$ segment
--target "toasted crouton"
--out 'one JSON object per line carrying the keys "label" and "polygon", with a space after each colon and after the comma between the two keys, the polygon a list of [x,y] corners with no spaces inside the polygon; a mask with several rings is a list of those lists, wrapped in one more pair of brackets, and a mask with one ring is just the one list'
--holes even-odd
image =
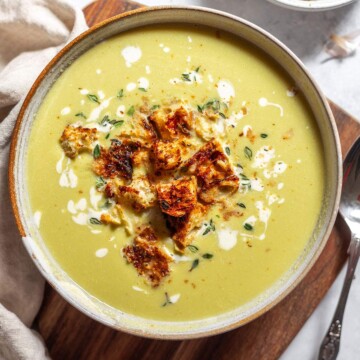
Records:
{"label": "toasted crouton", "polygon": [[193,175],[192,177],[179,179],[167,184],[158,184],[156,188],[159,202],[162,212],[168,215],[175,217],[179,217],[183,216],[194,208],[197,202],[197,188],[196,179]]}
{"label": "toasted crouton", "polygon": [[200,199],[206,203],[213,203],[220,200],[225,196],[235,192],[239,186],[239,179],[222,148],[221,144],[217,140],[213,139],[207,143],[187,161],[183,163],[183,168],[188,174],[196,174],[198,186],[198,195]]}
{"label": "toasted crouton", "polygon": [[141,149],[142,144],[140,142],[127,139],[123,141],[113,141],[109,149],[106,149],[101,147],[100,152],[100,156],[95,160],[93,165],[93,169],[96,174],[101,176],[105,178],[109,178],[120,177],[128,180],[132,179],[134,158]]}
{"label": "toasted crouton", "polygon": [[76,127],[72,125],[65,126],[65,128],[60,138],[60,143],[66,155],[70,158],[75,158],[80,151],[87,150],[92,150],[92,144],[98,139],[97,128],[84,128],[80,126]]}
{"label": "toasted crouton", "polygon": [[170,231],[171,236],[175,243],[176,248],[179,252],[183,252],[188,245],[192,243],[194,233],[193,230],[200,227],[205,216],[208,210],[208,206],[204,205],[200,203],[196,203],[196,205],[188,212],[184,215],[180,217],[166,216],[166,222],[168,227]]}
{"label": "toasted crouton", "polygon": [[174,110],[170,108],[162,108],[157,110],[151,114],[149,118],[151,123],[155,125],[156,129],[160,136],[164,140],[168,140],[175,139],[181,137],[190,135],[190,131],[193,126],[193,114],[182,106],[181,106]]}
{"label": "toasted crouton", "polygon": [[134,240],[133,245],[129,245],[124,248],[123,251],[124,256],[129,263],[133,264],[139,275],[145,277],[152,286],[153,287],[158,287],[163,278],[169,275],[170,271],[169,265],[172,259],[158,244],[158,239],[152,228],[146,226]]}
{"label": "toasted crouton", "polygon": [[119,202],[127,202],[137,211],[144,210],[151,207],[155,205],[157,199],[155,189],[146,176],[142,176],[144,177],[134,178],[129,186],[119,186],[117,195]]}

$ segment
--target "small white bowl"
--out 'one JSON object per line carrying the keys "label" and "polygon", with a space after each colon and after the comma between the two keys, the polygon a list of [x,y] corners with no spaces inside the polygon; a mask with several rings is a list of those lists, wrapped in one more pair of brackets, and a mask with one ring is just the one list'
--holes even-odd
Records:
{"label": "small white bowl", "polygon": [[354,2],[356,0],[268,0],[268,1],[286,8],[297,10],[306,11],[319,11],[328,10],[340,7]]}

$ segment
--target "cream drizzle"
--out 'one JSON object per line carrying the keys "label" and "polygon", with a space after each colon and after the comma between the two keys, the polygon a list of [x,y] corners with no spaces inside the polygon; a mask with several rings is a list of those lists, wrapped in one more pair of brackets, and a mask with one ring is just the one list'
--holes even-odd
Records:
{"label": "cream drizzle", "polygon": [[222,101],[229,103],[231,99],[235,97],[235,92],[234,88],[232,84],[229,80],[221,79],[217,84],[217,90],[218,94]]}
{"label": "cream drizzle", "polygon": [[268,106],[272,106],[278,108],[280,111],[280,116],[283,117],[284,113],[283,107],[280,105],[276,103],[269,102],[266,98],[263,97],[258,100],[258,102],[259,106],[264,107]]}
{"label": "cream drizzle", "polygon": [[121,55],[122,55],[125,61],[126,66],[129,67],[130,67],[141,58],[142,54],[142,52],[140,48],[135,46],[127,46],[121,51]]}
{"label": "cream drizzle", "polygon": [[238,231],[230,228],[222,228],[217,231],[218,242],[218,246],[222,249],[227,251],[232,249],[232,248],[236,246],[237,242],[237,237]]}

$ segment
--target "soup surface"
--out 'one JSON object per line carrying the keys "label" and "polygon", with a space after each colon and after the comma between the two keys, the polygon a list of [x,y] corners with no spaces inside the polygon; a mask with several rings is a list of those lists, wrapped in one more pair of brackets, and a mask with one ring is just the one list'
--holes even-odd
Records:
{"label": "soup surface", "polygon": [[28,189],[35,222],[52,256],[77,284],[91,295],[120,310],[143,317],[161,320],[188,320],[214,316],[243,305],[261,295],[282,277],[296,262],[310,239],[320,210],[324,187],[323,153],[316,124],[301,93],[297,91],[293,80],[265,54],[248,44],[227,34],[200,27],[174,25],[144,28],[125,33],[102,42],[81,56],[58,79],[45,98],[38,112],[31,132],[27,167]]}

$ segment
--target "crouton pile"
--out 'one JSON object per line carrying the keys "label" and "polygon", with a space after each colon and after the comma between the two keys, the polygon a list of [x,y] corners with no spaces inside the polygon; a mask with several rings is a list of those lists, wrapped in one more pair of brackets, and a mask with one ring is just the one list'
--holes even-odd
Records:
{"label": "crouton pile", "polygon": [[[97,187],[113,205],[107,212],[102,214],[100,220],[104,224],[111,224],[115,226],[124,226],[129,233],[135,231],[125,213],[130,210],[138,214],[153,209],[160,211],[165,221],[168,234],[173,240],[176,251],[183,253],[188,245],[192,242],[196,229],[200,227],[212,205],[217,203],[238,190],[239,180],[229,159],[216,135],[199,136],[200,128],[198,124],[207,121],[210,129],[216,119],[213,114],[209,117],[186,104],[179,102],[153,109],[143,106],[133,112],[130,129],[121,132],[109,139],[111,144],[107,147],[98,143],[99,131],[95,128],[88,128],[77,125],[67,125],[60,139],[60,143],[66,155],[73,159],[82,151],[92,152],[94,158],[93,165],[93,172],[102,179],[104,185]],[[148,224],[144,224],[137,231],[132,243],[123,248],[123,254],[127,261],[154,287],[158,287],[163,278],[169,275],[171,258],[165,250],[156,233],[157,229]]]}

